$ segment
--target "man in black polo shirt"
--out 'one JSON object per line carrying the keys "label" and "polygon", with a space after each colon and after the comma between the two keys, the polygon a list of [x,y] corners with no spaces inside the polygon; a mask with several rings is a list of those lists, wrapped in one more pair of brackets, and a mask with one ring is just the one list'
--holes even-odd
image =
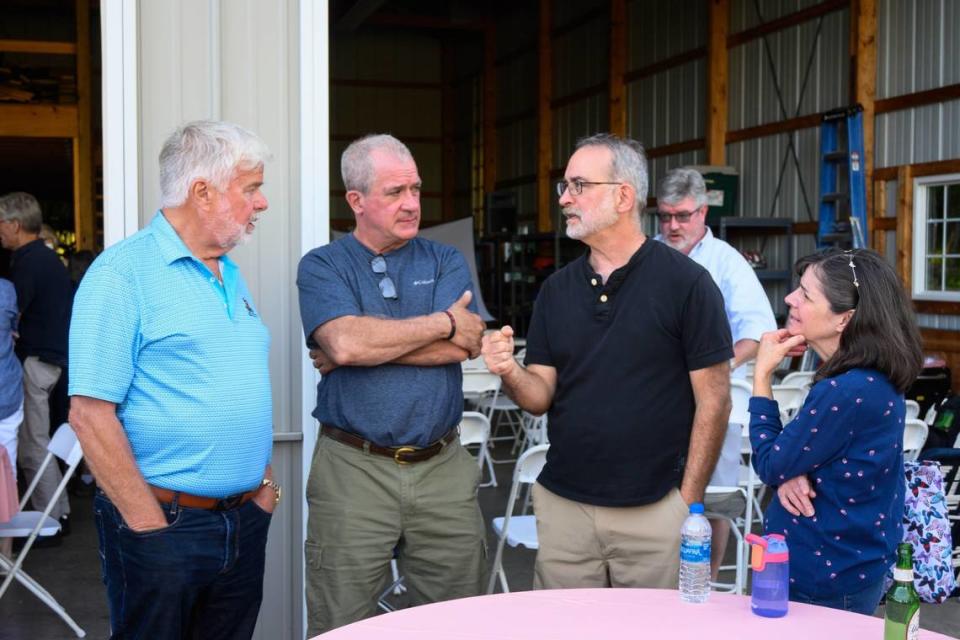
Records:
{"label": "man in black polo shirt", "polygon": [[534,588],[623,587],[675,588],[678,582],[680,529],[691,503],[701,502],[723,441],[729,413],[729,360],[734,352],[721,294],[707,271],[681,253],[647,238],[641,230],[640,215],[647,196],[647,166],[642,147],[632,140],[601,134],[580,140],[558,188],[568,236],[586,243],[589,252],[548,278],[537,297],[527,343],[525,368],[513,360],[513,331],[509,326],[484,338],[483,352],[488,368],[503,378],[503,387],[520,407],[537,415],[547,411],[550,446],[545,467],[533,492],[539,539]]}
{"label": "man in black polo shirt", "polygon": [[[24,407],[24,421],[18,435],[19,451],[18,461],[28,483],[32,481],[46,455],[50,429],[50,396],[67,363],[67,345],[73,290],[67,271],[57,255],[39,238],[42,222],[40,206],[32,195],[15,191],[0,198],[0,241],[4,248],[12,250],[11,279],[15,286],[20,313],[19,330],[16,352],[23,365]],[[62,479],[58,465],[50,464],[45,470],[32,497],[33,509],[44,509]],[[62,492],[50,515],[65,524],[70,510],[66,492]]]}

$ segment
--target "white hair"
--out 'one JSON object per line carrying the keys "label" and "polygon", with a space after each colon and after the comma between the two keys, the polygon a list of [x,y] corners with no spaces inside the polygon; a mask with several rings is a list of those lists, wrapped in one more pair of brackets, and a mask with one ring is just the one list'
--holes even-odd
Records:
{"label": "white hair", "polygon": [[160,207],[175,207],[183,204],[187,199],[191,185],[197,180],[207,180],[219,191],[224,192],[238,170],[245,171],[255,169],[271,159],[271,154],[263,141],[255,134],[236,124],[220,121],[194,121],[183,125],[171,134],[164,143],[159,156],[160,172]]}
{"label": "white hair", "polygon": [[648,189],[648,170],[646,154],[641,143],[632,139],[607,133],[601,133],[578,139],[576,146],[577,150],[589,146],[598,146],[608,148],[611,153],[610,179],[625,182],[631,185],[636,192],[635,210],[633,215],[638,216],[646,204]]}
{"label": "white hair", "polygon": [[693,199],[698,209],[707,203],[706,187],[702,175],[696,170],[684,168],[677,168],[668,172],[658,185],[657,202],[672,206],[689,197]]}

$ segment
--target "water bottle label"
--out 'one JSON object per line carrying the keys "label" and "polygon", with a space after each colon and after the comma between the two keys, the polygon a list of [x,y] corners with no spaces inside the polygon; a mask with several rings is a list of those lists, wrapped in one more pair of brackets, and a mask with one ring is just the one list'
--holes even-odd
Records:
{"label": "water bottle label", "polygon": [[685,562],[700,563],[709,563],[710,559],[710,552],[711,546],[709,541],[704,542],[696,541],[689,541],[683,540],[681,543],[681,560]]}

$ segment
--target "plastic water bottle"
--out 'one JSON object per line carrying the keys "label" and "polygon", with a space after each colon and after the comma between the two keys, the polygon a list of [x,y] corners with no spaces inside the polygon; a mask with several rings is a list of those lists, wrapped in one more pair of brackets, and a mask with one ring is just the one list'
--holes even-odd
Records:
{"label": "plastic water bottle", "polygon": [[689,514],[681,529],[681,561],[679,583],[681,598],[684,602],[701,603],[707,600],[710,590],[710,574],[711,528],[709,522],[704,516],[704,507],[702,503],[694,503],[689,506]]}

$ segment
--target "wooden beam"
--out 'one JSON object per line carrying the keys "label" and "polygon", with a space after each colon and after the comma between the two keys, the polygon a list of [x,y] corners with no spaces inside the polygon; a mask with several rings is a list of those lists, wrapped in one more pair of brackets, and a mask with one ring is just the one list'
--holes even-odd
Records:
{"label": "wooden beam", "polygon": [[703,58],[707,56],[707,47],[700,47],[659,61],[634,70],[626,73],[624,76],[624,82],[629,83],[688,63]]}
{"label": "wooden beam", "polygon": [[[877,14],[876,0],[854,0],[851,4],[851,45],[854,49],[853,54],[855,78],[855,101],[863,107],[862,117],[863,125],[863,143],[864,151],[863,166],[865,182],[868,187],[866,191],[865,211],[872,212],[872,201],[873,193],[871,188],[874,157],[874,140],[877,52],[876,44]],[[870,228],[874,216],[867,216],[866,238],[871,237]]]}
{"label": "wooden beam", "polygon": [[537,227],[539,232],[548,232],[553,230],[552,207],[551,168],[552,164],[553,116],[551,101],[553,89],[553,56],[551,27],[553,18],[552,0],[539,0],[539,20],[538,41],[539,45],[538,76],[538,102],[537,173]]}
{"label": "wooden beam", "polygon": [[646,156],[650,159],[672,155],[705,148],[706,143],[704,138],[701,138],[692,140],[669,144],[651,148],[646,150]]}
{"label": "wooden beam", "polygon": [[609,133],[620,136],[626,136],[627,128],[627,105],[624,78],[626,68],[627,48],[627,17],[626,0],[610,0],[610,10],[609,95]]}
{"label": "wooden beam", "polygon": [[905,290],[910,297],[912,288],[911,274],[912,270],[912,242],[913,220],[913,175],[911,165],[899,167],[897,176],[898,184],[896,217],[897,221],[897,262],[897,269]]}
{"label": "wooden beam", "polygon": [[878,114],[934,104],[951,100],[960,99],[960,84],[953,84],[942,87],[883,99],[875,101],[875,109]]}
{"label": "wooden beam", "polygon": [[740,45],[762,36],[794,26],[845,8],[849,5],[849,0],[828,0],[804,9],[761,24],[755,27],[728,36],[727,41],[728,48],[732,48]]}
{"label": "wooden beam", "polygon": [[88,0],[75,0],[77,48],[76,60],[78,101],[77,106],[77,134],[73,141],[74,187],[74,229],[76,236],[76,249],[81,250],[94,250],[96,242],[94,227],[93,164],[92,141],[92,90],[90,12]]}
{"label": "wooden beam", "polygon": [[[960,371],[960,331],[937,329],[922,328],[920,329],[924,352],[943,352],[946,357],[947,365],[953,372]],[[915,301],[915,308],[922,313],[941,313],[951,315],[960,314],[960,303],[931,303],[938,308],[942,308],[947,310],[942,312],[927,310],[928,301]],[[960,393],[960,376],[952,375],[952,388],[954,392]]]}
{"label": "wooden beam", "polygon": [[353,79],[349,78],[335,78],[330,80],[330,86],[341,87],[359,87],[372,88],[405,89],[430,90],[442,91],[444,84],[437,82],[427,82],[384,80]]}
{"label": "wooden beam", "polygon": [[707,92],[706,134],[705,138],[707,165],[725,165],[725,153],[728,113],[728,50],[726,46],[729,21],[729,0],[710,0],[708,10]]}
{"label": "wooden beam", "polygon": [[604,93],[608,91],[608,82],[604,81],[590,86],[558,98],[552,99],[550,104],[553,109],[557,109],[583,100]]}
{"label": "wooden beam", "polygon": [[[483,161],[483,188],[484,194],[489,194],[494,191],[496,180],[497,149],[496,128],[497,79],[495,62],[496,58],[496,36],[495,27],[489,23],[483,31],[484,39],[484,53],[482,111]],[[480,228],[484,228],[482,219]]]}
{"label": "wooden beam", "polygon": [[867,189],[873,191],[874,195],[872,212],[870,216],[870,227],[872,231],[869,237],[872,241],[870,246],[882,256],[886,255],[886,247],[887,231],[896,230],[896,219],[891,217],[885,217],[887,182],[867,183]]}
{"label": "wooden beam", "polygon": [[18,53],[41,54],[64,55],[74,55],[77,49],[76,44],[72,42],[61,42],[51,41],[29,40],[0,39],[0,53]]}
{"label": "wooden beam", "polygon": [[442,220],[449,221],[457,217],[454,202],[454,190],[456,178],[455,162],[456,156],[456,145],[455,141],[456,127],[456,95],[453,82],[454,78],[454,58],[448,35],[441,41],[441,71],[442,81],[441,104],[441,133],[442,137],[441,156],[441,189],[442,193],[441,214]]}
{"label": "wooden beam", "polygon": [[823,116],[822,112],[803,116],[727,132],[725,137],[727,144],[793,131],[806,128],[819,127]]}
{"label": "wooden beam", "polygon": [[27,104],[0,104],[0,136],[7,137],[16,137],[73,138],[77,132],[77,105]]}
{"label": "wooden beam", "polygon": [[[935,161],[915,164],[911,165],[912,175],[916,177],[953,173],[960,173],[960,159],[950,159],[952,160]],[[897,179],[900,166],[894,166],[874,169],[873,179],[875,182],[882,181],[888,181]]]}
{"label": "wooden beam", "polygon": [[876,217],[874,220],[874,230],[879,232],[884,231],[896,231],[897,227],[897,219],[894,217]]}

